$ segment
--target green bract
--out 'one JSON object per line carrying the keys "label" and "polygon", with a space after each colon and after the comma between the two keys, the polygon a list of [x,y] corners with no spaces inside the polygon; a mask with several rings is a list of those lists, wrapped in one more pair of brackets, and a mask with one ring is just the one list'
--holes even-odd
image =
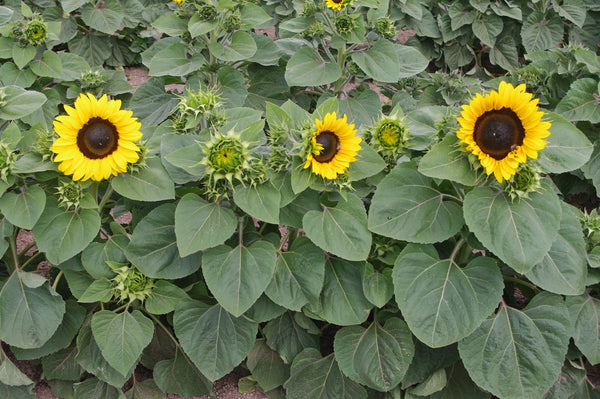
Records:
{"label": "green bract", "polygon": [[[258,389],[270,398],[314,399],[427,398],[573,399],[598,397],[600,350],[600,138],[600,6],[592,0],[483,1],[300,0],[80,0],[10,0],[0,5],[0,342],[0,398],[34,399],[33,387],[43,381],[57,398],[138,398],[193,397],[212,394],[213,383],[233,371],[241,377],[239,391]],[[94,128],[111,110],[115,106],[140,123],[139,160],[128,164],[126,171],[99,181],[76,182],[58,170],[58,153],[67,156],[94,135],[99,149],[117,121]],[[57,137],[55,122],[76,123],[79,114],[72,103],[82,94],[114,100],[93,115],[83,109],[89,125],[65,129],[70,145],[57,153],[50,150]],[[305,169],[309,154],[324,171],[332,160],[344,165],[332,180]],[[520,90],[509,101],[489,94],[509,85]],[[487,176],[488,169],[501,174],[503,166],[511,172],[501,180]],[[36,367],[35,380],[23,373],[25,361]],[[111,138],[127,146],[127,136]]]}

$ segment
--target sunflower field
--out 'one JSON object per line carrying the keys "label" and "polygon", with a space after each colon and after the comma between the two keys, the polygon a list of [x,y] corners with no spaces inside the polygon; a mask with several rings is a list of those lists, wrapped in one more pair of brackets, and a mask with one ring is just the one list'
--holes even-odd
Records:
{"label": "sunflower field", "polygon": [[[368,399],[600,398],[600,227],[600,3],[595,0],[0,0],[0,398],[33,399],[35,382],[18,367],[25,362],[37,367],[56,399],[141,399],[211,395],[213,383],[234,370],[243,377],[244,390],[258,389],[272,399]],[[150,79],[133,88],[126,73],[132,67],[147,71]]]}

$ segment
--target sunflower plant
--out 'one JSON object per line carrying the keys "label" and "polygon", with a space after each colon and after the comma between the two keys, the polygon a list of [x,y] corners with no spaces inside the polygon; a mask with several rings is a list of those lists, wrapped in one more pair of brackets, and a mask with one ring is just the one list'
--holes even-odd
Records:
{"label": "sunflower plant", "polygon": [[[10,2],[0,7],[0,341],[0,391],[5,397],[34,398],[33,387],[44,380],[56,398],[190,397],[213,394],[213,383],[233,371],[243,377],[239,389],[258,389],[271,398],[558,398],[597,397],[595,371],[600,361],[598,309],[600,276],[599,153],[600,56],[596,55],[598,36],[589,33],[599,7],[589,2],[401,2],[361,0],[264,1],[188,0],[161,2],[135,0],[116,2]],[[139,63],[149,71],[150,79],[134,90],[119,67]],[[43,375],[34,381],[19,368],[27,361]],[[400,44],[400,33],[413,27],[415,38]],[[536,42],[526,41],[535,26],[540,34]]]}

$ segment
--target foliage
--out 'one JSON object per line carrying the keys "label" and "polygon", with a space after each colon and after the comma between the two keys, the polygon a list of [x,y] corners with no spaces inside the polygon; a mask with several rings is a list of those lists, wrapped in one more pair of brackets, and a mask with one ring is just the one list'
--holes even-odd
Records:
{"label": "foliage", "polygon": [[[0,341],[0,397],[31,398],[33,383],[10,359],[36,361],[56,397],[164,398],[168,392],[188,397],[211,393],[213,382],[235,369],[270,397],[309,398],[558,398],[599,397],[586,372],[600,362],[599,317],[600,219],[598,215],[600,102],[599,5],[588,0],[486,1],[344,0],[339,10],[320,0],[185,0],[174,2],[147,0],[6,0],[0,8]],[[497,182],[459,142],[457,117],[474,96],[496,90],[502,81],[527,87],[551,126],[546,146],[508,181]],[[53,120],[69,111],[81,92],[116,99],[142,123],[139,160],[129,164],[128,171],[102,181],[74,181],[57,169]],[[317,125],[335,113],[327,129],[359,133],[361,149],[333,181],[314,174],[305,166],[308,154],[318,159]],[[151,79],[133,90],[122,67],[146,68]],[[141,383],[133,373],[143,365],[153,376]],[[34,241],[24,248],[16,246],[29,231]]]}

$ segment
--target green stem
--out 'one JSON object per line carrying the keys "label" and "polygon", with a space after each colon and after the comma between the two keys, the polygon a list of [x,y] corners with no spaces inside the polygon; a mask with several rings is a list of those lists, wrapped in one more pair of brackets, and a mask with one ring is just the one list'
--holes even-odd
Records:
{"label": "green stem", "polygon": [[278,253],[281,253],[285,245],[289,238],[291,233],[289,229],[288,229],[283,237],[282,237],[279,248],[277,250]]}
{"label": "green stem", "polygon": [[466,242],[466,239],[462,238],[457,242],[457,243],[452,252],[450,256],[450,260],[453,264],[455,258],[458,254],[463,246]]}
{"label": "green stem", "polygon": [[144,313],[150,317],[157,325],[161,327],[178,348],[182,348],[181,347],[178,341],[172,334],[168,328],[154,315],[144,310]]}
{"label": "green stem", "polygon": [[22,250],[21,251],[18,255],[18,256],[22,256],[26,254],[34,245],[35,247],[35,242],[31,242],[33,243],[30,243]]}
{"label": "green stem", "polygon": [[52,285],[52,288],[55,292],[56,291],[58,284],[63,275],[64,274],[62,270],[60,270],[55,279]]}
{"label": "green stem", "polygon": [[98,212],[101,214],[104,207],[114,191],[112,185],[109,185],[99,205],[98,206]]}
{"label": "green stem", "polygon": [[36,252],[35,254],[30,257],[21,265],[21,269],[25,269],[28,265],[32,264],[35,259],[41,256],[41,252]]}
{"label": "green stem", "polygon": [[244,216],[240,216],[239,218],[238,216],[238,233],[239,245],[241,246],[243,243],[243,234],[244,220]]}
{"label": "green stem", "polygon": [[511,282],[525,286],[537,292],[541,291],[538,287],[531,283],[527,281],[522,280],[512,276],[504,275],[503,276],[503,280],[506,281]]}
{"label": "green stem", "polygon": [[[16,240],[15,242],[16,235],[16,231],[15,229],[15,234],[13,234],[9,240],[9,242],[13,259],[14,268],[10,271],[11,273],[19,269],[19,256],[17,251]],[[7,262],[7,266],[8,268],[8,264]]]}

